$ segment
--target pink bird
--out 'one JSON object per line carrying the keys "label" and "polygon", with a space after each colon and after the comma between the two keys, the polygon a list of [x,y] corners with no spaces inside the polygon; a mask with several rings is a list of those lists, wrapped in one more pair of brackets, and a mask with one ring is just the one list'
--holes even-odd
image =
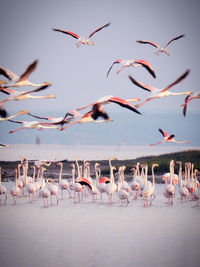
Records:
{"label": "pink bird", "polygon": [[183,33],[182,35],[180,35],[172,39],[164,46],[163,47],[155,43],[155,42],[143,40],[137,40],[136,42],[144,44],[149,44],[153,46],[158,49],[155,53],[155,54],[159,55],[161,53],[167,53],[165,54],[170,55],[169,51],[167,49],[170,43],[171,43],[175,40],[177,40],[185,36]]}
{"label": "pink bird", "polygon": [[189,141],[177,141],[174,139],[175,135],[174,134],[170,135],[165,131],[161,129],[158,129],[161,134],[163,135],[164,139],[162,141],[152,144],[149,145],[152,146],[167,142],[168,144],[168,142],[181,143],[189,143]]}
{"label": "pink bird", "polygon": [[193,94],[192,92],[191,94],[186,96],[185,101],[185,103],[180,106],[183,106],[183,115],[186,116],[186,112],[188,103],[193,100],[196,99],[200,98],[200,93],[196,92],[198,93]]}
{"label": "pink bird", "polygon": [[110,23],[108,23],[103,26],[99,28],[98,28],[90,34],[88,38],[82,37],[81,36],[69,31],[57,29],[53,28],[54,31],[62,32],[62,33],[70,35],[78,40],[78,44],[77,42],[76,46],[79,47],[83,44],[92,45],[94,45],[94,42],[90,42],[90,38],[97,32],[110,25]]}
{"label": "pink bird", "polygon": [[[62,131],[77,123],[84,124],[82,123],[91,122],[95,122],[97,123],[113,121],[112,120],[108,115],[107,113],[99,103],[97,103],[93,105],[92,110],[88,112],[84,115],[78,119],[67,126],[60,129]],[[100,117],[104,118],[103,119],[98,121],[96,120]]]}
{"label": "pink bird", "polygon": [[161,90],[159,90],[159,89],[149,85],[143,83],[135,80],[132,76],[129,75],[129,79],[130,79],[132,83],[141,88],[152,93],[152,96],[148,98],[142,102],[136,105],[135,104],[135,108],[139,108],[140,107],[151,100],[155,99],[160,98],[166,97],[172,95],[191,95],[192,92],[190,91],[174,93],[168,91],[170,88],[179,83],[185,78],[186,78],[190,71],[191,70],[187,70],[186,72],[181,75],[178,79],[165,88]]}
{"label": "pink bird", "polygon": [[106,95],[108,96],[104,96],[97,100],[95,102],[88,105],[84,107],[76,109],[78,110],[76,111],[79,111],[83,109],[87,108],[96,104],[101,104],[103,105],[111,103],[115,103],[121,106],[139,114],[141,114],[136,108],[129,103],[129,102],[133,101],[137,101],[141,99],[137,98],[126,100],[116,97],[115,97],[111,95]]}
{"label": "pink bird", "polygon": [[155,72],[154,72],[153,68],[149,62],[145,60],[123,60],[119,59],[117,60],[112,64],[107,73],[107,78],[109,74],[114,64],[115,64],[119,63],[123,65],[121,69],[117,71],[117,74],[119,74],[124,68],[133,66],[134,67],[142,67],[146,68],[149,73],[155,78],[156,78]]}

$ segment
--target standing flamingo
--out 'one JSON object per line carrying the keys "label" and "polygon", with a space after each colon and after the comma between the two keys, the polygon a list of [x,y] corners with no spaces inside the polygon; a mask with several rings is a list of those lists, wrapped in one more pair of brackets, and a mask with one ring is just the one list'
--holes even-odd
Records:
{"label": "standing flamingo", "polygon": [[131,188],[134,193],[135,190],[135,196],[133,193],[133,199],[137,200],[140,189],[140,185],[138,181],[137,182],[136,178],[138,174],[139,169],[139,165],[137,163],[136,166],[134,166],[131,170],[133,173],[133,180],[131,184]]}
{"label": "standing flamingo", "polygon": [[148,207],[148,197],[151,197],[151,200],[149,205],[151,205],[156,196],[155,195],[154,190],[155,192],[155,179],[154,168],[160,165],[157,164],[155,163],[153,164],[152,165],[152,183],[146,183],[145,187],[142,193],[145,200],[144,202],[144,206]]}
{"label": "standing flamingo", "polygon": [[174,134],[170,135],[165,131],[161,129],[158,129],[161,134],[162,134],[164,138],[163,140],[153,144],[150,144],[150,146],[158,145],[159,144],[163,143],[167,142],[166,143],[170,142],[179,143],[189,143],[189,141],[177,141],[174,139],[175,135]]}
{"label": "standing flamingo", "polygon": [[174,160],[171,160],[170,163],[170,182],[171,183],[167,184],[167,180],[165,180],[165,190],[163,194],[168,200],[168,204],[172,205],[173,203],[173,199],[175,191],[174,186],[172,183],[172,178],[174,174]]}
{"label": "standing flamingo", "polygon": [[38,60],[35,60],[34,62],[30,64],[26,70],[20,77],[16,75],[16,74],[5,68],[0,66],[0,74],[5,76],[8,80],[9,80],[14,82],[7,85],[1,87],[7,88],[8,87],[15,87],[30,86],[37,87],[45,85],[46,81],[45,83],[37,84],[33,83],[28,80],[28,78],[31,74],[36,68],[38,63]]}
{"label": "standing flamingo", "polygon": [[[41,167],[41,174],[42,182],[41,189],[39,191],[39,197],[42,197],[43,199],[44,205],[44,209],[45,207],[48,208],[48,198],[49,198],[51,194],[47,187],[46,188],[46,184],[44,180],[43,172],[47,170],[45,169],[47,168]],[[45,204],[45,200],[46,198],[46,202]]]}
{"label": "standing flamingo", "polygon": [[58,206],[58,189],[57,185],[54,184],[50,182],[50,179],[47,179],[47,188],[49,191],[50,192],[51,204],[52,206],[52,196],[55,196],[57,204]]}
{"label": "standing flamingo", "polygon": [[183,33],[182,35],[180,35],[172,39],[164,46],[163,47],[155,43],[155,42],[143,40],[137,40],[136,42],[143,44],[149,44],[153,46],[158,49],[155,53],[155,54],[159,55],[161,53],[166,53],[169,57],[170,53],[167,49],[170,43],[172,43],[172,42],[181,38],[185,36]]}
{"label": "standing flamingo", "polygon": [[172,95],[191,95],[191,93],[193,92],[189,91],[174,93],[168,91],[168,90],[175,85],[179,83],[185,78],[186,78],[190,71],[191,70],[187,70],[186,72],[181,75],[178,79],[165,88],[161,90],[159,90],[159,89],[149,85],[143,83],[135,80],[131,75],[128,76],[132,83],[141,88],[147,91],[151,92],[152,96],[148,98],[142,102],[136,105],[135,104],[135,108],[138,108],[142,106],[146,103],[150,101],[150,100],[157,99],[165,97]]}
{"label": "standing flamingo", "polygon": [[186,186],[183,186],[182,175],[182,162],[180,161],[176,162],[179,164],[179,174],[178,179],[179,177],[179,184],[178,182],[179,188],[179,193],[181,197],[181,201],[184,197],[186,200],[189,196],[189,192]]}
{"label": "standing flamingo", "polygon": [[121,166],[119,169],[119,176],[121,176],[122,185],[121,186],[117,194],[118,194],[118,196],[121,201],[122,205],[123,205],[124,200],[128,206],[129,202],[129,197],[132,195],[131,190],[127,182],[125,182],[124,177],[124,172],[126,168],[126,166]]}
{"label": "standing flamingo", "polygon": [[36,194],[36,187],[34,183],[34,181],[30,182],[27,182],[27,169],[29,168],[25,167],[25,186],[27,193],[28,191],[29,201],[31,201],[31,197],[30,197],[32,194],[32,202],[34,198],[34,197]]}
{"label": "standing flamingo", "polygon": [[6,204],[7,196],[6,191],[7,191],[5,186],[3,185],[2,184],[1,177],[2,179],[1,175],[2,176],[1,170],[2,170],[0,166],[0,206],[1,204],[1,197],[3,194],[5,198],[4,202],[4,206]]}
{"label": "standing flamingo", "polygon": [[90,42],[90,38],[97,32],[110,25],[110,23],[109,23],[105,24],[106,25],[99,27],[101,28],[98,28],[90,34],[88,38],[82,37],[81,36],[69,31],[58,29],[53,28],[54,31],[62,32],[62,33],[70,35],[74,38],[78,40],[78,44],[77,42],[76,46],[79,47],[84,44],[90,45],[94,45],[94,43],[92,42]]}
{"label": "standing flamingo", "polygon": [[119,74],[124,68],[133,66],[134,67],[142,67],[146,68],[147,71],[155,78],[156,78],[155,72],[154,72],[153,68],[149,62],[145,60],[123,60],[119,59],[115,61],[114,62],[109,69],[107,73],[107,78],[109,74],[114,64],[115,64],[119,63],[123,65],[123,66],[119,71],[118,69],[117,74]]}
{"label": "standing flamingo", "polygon": [[[73,164],[71,165],[72,169],[72,190],[74,190],[74,203],[76,203],[76,193],[78,193],[78,201],[80,204],[81,198],[81,193],[83,189],[83,188],[81,184],[77,182],[75,182],[75,164]],[[78,167],[78,172],[80,172],[79,166],[78,163],[79,158],[77,158],[76,161],[76,163]]]}
{"label": "standing flamingo", "polygon": [[189,102],[195,99],[196,99],[200,98],[200,93],[199,92],[195,93],[191,93],[191,94],[186,96],[185,101],[185,103],[180,106],[183,106],[183,115],[186,116],[187,106]]}
{"label": "standing flamingo", "polygon": [[18,172],[17,174],[18,171],[16,167],[15,169],[15,185],[11,188],[10,193],[13,198],[13,202],[16,206],[16,199],[20,192],[20,188],[17,186],[17,182]]}
{"label": "standing flamingo", "polygon": [[62,200],[63,198],[63,190],[67,190],[69,194],[69,197],[71,197],[71,193],[69,188],[69,184],[67,180],[63,180],[62,177],[63,167],[63,163],[61,162],[59,162],[55,165],[60,165],[59,181],[59,185],[61,190]]}
{"label": "standing flamingo", "polygon": [[199,187],[197,181],[197,176],[198,170],[196,169],[194,170],[195,180],[195,186],[193,194],[193,199],[196,200],[196,205],[199,206],[200,205],[199,200],[200,202],[200,194]]}
{"label": "standing flamingo", "polygon": [[113,171],[116,170],[116,167],[114,166],[111,167],[110,180],[111,180],[110,183],[109,182],[106,186],[106,192],[108,196],[108,204],[112,204],[114,201],[114,193],[116,192],[117,188],[117,186],[114,180],[114,175]]}

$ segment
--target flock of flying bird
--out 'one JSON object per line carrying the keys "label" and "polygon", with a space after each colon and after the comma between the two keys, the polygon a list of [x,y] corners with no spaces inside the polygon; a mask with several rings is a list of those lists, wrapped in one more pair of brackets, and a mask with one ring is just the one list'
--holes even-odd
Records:
{"label": "flock of flying bird", "polygon": [[[93,202],[105,202],[105,197],[107,194],[107,203],[112,204],[120,201],[122,205],[130,203],[130,197],[134,200],[144,199],[144,207],[151,206],[155,198],[155,179],[154,168],[159,166],[156,162],[151,165],[152,181],[148,180],[148,164],[140,164],[139,162],[130,169],[133,174],[132,182],[125,181],[125,174],[126,166],[118,166],[118,172],[112,162],[117,160],[114,156],[109,159],[110,174],[108,177],[101,174],[101,166],[97,161],[93,167],[96,178],[94,180],[91,175],[91,164],[85,160],[80,165],[80,158],[76,158],[76,161],[70,165],[72,171],[70,180],[62,178],[63,172],[63,163],[55,161],[55,158],[50,161],[29,161],[23,157],[15,170],[15,183],[10,189],[10,195],[13,199],[13,204],[16,204],[17,199],[28,196],[30,202],[36,201],[38,198],[42,198],[44,203],[44,207],[48,207],[48,199],[51,198],[51,206],[55,198],[57,206],[59,202],[59,198],[64,199],[63,191],[67,192],[69,199],[73,197],[74,203],[80,203],[87,197],[91,197]],[[194,168],[194,164],[187,162],[185,164],[185,170],[183,171],[181,161],[176,162],[179,166],[179,171],[176,175],[174,171],[175,165],[174,160],[171,160],[169,166],[169,172],[162,175],[162,180],[165,181],[163,196],[168,199],[168,204],[172,206],[175,196],[176,186],[177,184],[182,203],[188,200],[196,201],[196,205],[199,206],[200,192],[200,187],[197,178],[198,170]],[[44,173],[51,164],[56,164],[60,169],[57,182],[48,175],[44,179]],[[0,206],[2,201],[3,196],[5,206],[7,199],[7,187],[1,183],[1,167],[0,169]],[[32,176],[28,176],[28,171],[32,168],[33,170]],[[118,175],[118,181],[115,180]],[[21,167],[23,171],[21,174]]]}
{"label": "flock of flying bird", "polygon": [[[7,112],[3,105],[9,101],[15,101],[27,99],[38,99],[47,98],[45,99],[55,98],[55,96],[51,94],[40,96],[35,96],[31,94],[34,93],[39,92],[47,89],[51,84],[50,82],[45,82],[38,84],[33,83],[28,80],[30,75],[36,68],[39,60],[35,60],[32,64],[30,64],[23,74],[19,76],[12,72],[8,69],[0,66],[0,74],[7,78],[8,82],[1,80],[0,83],[0,92],[8,95],[8,97],[0,102],[0,121],[10,121],[10,122],[22,124],[22,127],[11,131],[8,133],[13,133],[26,128],[37,129],[59,129],[62,131],[77,123],[96,122],[96,123],[113,121],[103,107],[103,105],[110,103],[115,103],[138,114],[141,114],[138,108],[139,108],[148,102],[155,99],[166,97],[170,95],[186,95],[185,102],[183,105],[183,114],[186,115],[187,105],[193,100],[200,97],[200,93],[194,94],[190,91],[175,93],[170,92],[169,89],[179,83],[189,75],[189,69],[179,77],[172,83],[163,89],[160,90],[152,86],[148,85],[136,80],[130,75],[129,76],[130,81],[135,85],[151,93],[151,96],[135,105],[132,105],[130,102],[140,101],[140,98],[129,99],[125,100],[111,95],[104,96],[90,104],[86,106],[69,111],[62,117],[47,117],[35,115],[26,110],[23,110],[11,116],[8,116]],[[154,70],[151,64],[145,60],[124,60],[118,59],[113,62],[107,73],[107,77],[115,64],[122,64],[122,68],[117,71],[118,74],[124,69],[131,66],[139,67],[140,66],[145,68],[154,79],[156,76]],[[54,31],[60,32],[70,36],[78,40],[77,47],[87,44],[88,45],[94,45],[94,43],[89,40],[93,35],[110,25],[110,23],[108,23],[103,26],[96,29],[86,38],[69,31],[53,28]],[[143,40],[138,40],[135,42],[142,44],[148,44],[158,49],[155,54],[165,53],[169,56],[168,46],[174,41],[185,36],[182,34],[172,39],[163,47],[154,42]],[[174,139],[175,135],[170,135],[162,129],[158,129],[164,137],[163,141],[151,145],[158,144],[164,142],[170,142],[183,143],[177,141]],[[20,121],[12,120],[15,116],[26,114],[39,119],[39,121]],[[35,89],[25,91],[10,89],[13,88],[20,88],[25,86],[38,87]],[[80,111],[91,106],[91,110],[84,114],[81,114]],[[7,146],[3,144],[0,144],[2,146]],[[102,121],[97,119],[102,118]]]}

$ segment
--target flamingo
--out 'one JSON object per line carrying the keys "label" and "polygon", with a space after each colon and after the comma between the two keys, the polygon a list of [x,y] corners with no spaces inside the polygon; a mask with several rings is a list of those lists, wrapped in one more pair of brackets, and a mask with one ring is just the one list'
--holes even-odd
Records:
{"label": "flamingo", "polygon": [[155,190],[155,181],[154,168],[159,166],[159,165],[155,163],[153,164],[152,165],[152,183],[146,183],[146,184],[143,190],[142,194],[145,200],[144,202],[144,206],[148,207],[148,197],[151,197],[151,200],[149,205],[151,205],[156,196],[155,196],[154,192]]}
{"label": "flamingo", "polygon": [[106,177],[101,178],[101,173],[100,164],[96,163],[95,166],[96,177],[98,177],[97,179],[97,183],[96,185],[97,189],[100,193],[101,197],[101,202],[103,202],[103,193],[107,192],[106,191],[106,183],[109,183],[110,181],[110,179]]}
{"label": "flamingo", "polygon": [[54,31],[62,32],[62,33],[70,35],[79,41],[78,42],[76,45],[78,47],[79,47],[84,44],[90,45],[94,45],[94,43],[92,42],[90,42],[90,38],[97,32],[110,25],[110,23],[108,23],[106,24],[105,25],[100,27],[101,28],[98,28],[90,34],[88,38],[82,37],[70,31],[63,30],[59,29],[53,28]]}
{"label": "flamingo", "polygon": [[196,169],[194,170],[195,180],[195,186],[193,194],[193,199],[196,200],[196,206],[199,206],[200,202],[199,204],[200,196],[200,192],[198,186],[197,180],[197,176],[198,170]]}
{"label": "flamingo", "polygon": [[0,122],[3,121],[5,121],[13,118],[17,116],[26,114],[30,111],[25,110],[21,110],[23,111],[20,111],[17,113],[5,118],[0,118]]}
{"label": "flamingo", "polygon": [[185,101],[185,103],[180,106],[183,106],[183,115],[186,116],[187,106],[189,102],[195,99],[196,99],[200,98],[200,93],[199,92],[195,93],[191,93],[191,94],[186,96]]}
{"label": "flamingo", "polygon": [[121,182],[122,182],[117,194],[118,194],[118,196],[121,201],[121,202],[123,206],[123,201],[126,201],[127,205],[129,204],[129,197],[133,194],[129,191],[131,190],[128,184],[124,180],[124,172],[126,168],[126,166],[121,166],[119,169],[119,174]]}
{"label": "flamingo", "polygon": [[179,165],[179,177],[178,175],[179,179],[179,184],[178,182],[179,188],[179,193],[181,197],[181,201],[184,197],[185,199],[189,197],[189,192],[186,186],[183,186],[182,175],[182,163],[181,161],[177,161],[177,162]]}
{"label": "flamingo", "polygon": [[135,190],[135,196],[133,196],[133,199],[137,199],[140,189],[140,185],[138,181],[136,179],[139,169],[139,165],[136,165],[136,167],[134,166],[131,170],[133,173],[133,180],[131,184],[131,188],[134,193]]}
{"label": "flamingo", "polygon": [[62,200],[63,198],[63,190],[67,190],[69,194],[69,197],[71,197],[71,193],[69,188],[69,184],[67,180],[63,180],[62,177],[63,167],[63,163],[61,162],[59,162],[55,165],[59,166],[60,165],[59,181],[59,185],[61,190]]}
{"label": "flamingo", "polygon": [[119,63],[123,65],[122,68],[118,71],[117,72],[118,75],[124,68],[133,66],[134,67],[142,67],[146,68],[147,71],[155,78],[156,78],[155,72],[154,72],[153,68],[149,62],[145,60],[125,60],[119,59],[115,61],[114,62],[109,69],[107,73],[107,78],[109,74],[114,64],[115,64]]}
{"label": "flamingo", "polygon": [[[92,122],[99,123],[112,121],[112,120],[108,115],[107,113],[99,103],[95,104],[94,104],[91,111],[88,112],[79,119],[78,119],[67,126],[60,129],[62,131],[68,128],[77,123],[84,124],[82,123]],[[101,120],[97,121],[97,120],[99,117],[103,117],[104,120]]]}
{"label": "flamingo", "polygon": [[176,93],[170,92],[168,90],[175,85],[179,83],[185,78],[186,78],[190,71],[191,70],[186,70],[178,79],[165,88],[161,90],[159,90],[159,89],[143,83],[135,80],[131,75],[128,76],[132,83],[141,88],[147,91],[151,92],[152,96],[148,98],[142,102],[136,105],[135,104],[135,108],[138,108],[142,106],[146,103],[150,101],[150,100],[157,99],[165,97],[172,95],[191,95],[192,92],[190,91],[180,92]]}
{"label": "flamingo", "polygon": [[32,202],[33,200],[33,199],[36,193],[36,187],[33,179],[31,183],[30,181],[28,184],[27,179],[27,166],[25,169],[25,186],[27,193],[28,191],[29,201],[31,201],[30,195],[32,194]]}
{"label": "flamingo", "polygon": [[57,185],[54,184],[50,182],[50,179],[47,179],[47,189],[49,190],[51,199],[51,206],[52,204],[52,195],[55,196],[57,203],[58,206],[58,189]]}
{"label": "flamingo", "polygon": [[[1,178],[2,180],[1,173],[2,175],[1,170],[2,170],[0,166],[0,196],[4,195],[5,199],[4,200],[4,205],[5,205],[7,200],[7,196],[6,192],[7,190],[5,186],[3,185],[2,184]],[[1,204],[1,196],[0,198],[0,206]]]}
{"label": "flamingo", "polygon": [[174,139],[175,135],[174,134],[170,135],[165,131],[161,129],[158,129],[161,134],[162,134],[164,138],[163,140],[153,144],[150,144],[150,146],[158,145],[159,144],[163,143],[167,142],[166,143],[170,142],[179,143],[177,144],[184,143],[189,143],[189,141],[177,141]]}
{"label": "flamingo", "polygon": [[0,144],[0,147],[8,148],[12,147],[10,145],[6,144]]}
{"label": "flamingo", "polygon": [[16,167],[15,169],[15,185],[11,188],[10,193],[13,198],[13,202],[16,206],[16,199],[20,192],[20,189],[17,185],[17,179],[18,175],[17,171],[18,171]]}
{"label": "flamingo", "polygon": [[36,193],[40,190],[41,186],[41,183],[39,181],[35,181],[36,170],[36,166],[32,166],[31,168],[33,168],[33,182],[35,186],[36,192]]}
{"label": "flamingo", "polygon": [[133,107],[129,102],[133,101],[134,102],[139,100],[141,99],[137,98],[126,100],[116,97],[115,97],[111,95],[107,95],[100,98],[94,102],[88,105],[81,108],[78,108],[77,111],[83,110],[84,109],[96,105],[94,104],[99,104],[103,105],[111,103],[115,103],[119,105],[124,108],[126,108],[130,110],[139,114],[141,114],[138,110]]}
{"label": "flamingo", "polygon": [[[78,202],[80,203],[81,199],[81,197],[80,193],[82,192],[83,188],[81,184],[77,182],[75,182],[75,164],[73,164],[71,165],[72,169],[72,190],[74,190],[74,203],[76,203],[76,193],[78,193],[78,198],[79,198]],[[78,163],[79,158],[76,159],[76,164],[78,168],[78,173],[81,174],[79,173],[80,171]]]}
{"label": "flamingo", "polygon": [[36,89],[27,91],[25,92],[18,91],[8,88],[1,89],[0,92],[2,92],[9,95],[9,97],[1,101],[0,102],[1,105],[6,102],[9,101],[18,101],[28,99],[48,99],[55,98],[57,97],[52,94],[51,94],[43,96],[34,96],[29,93],[31,93],[38,92],[43,90],[50,86],[50,84],[49,83],[45,83],[44,85]]}
{"label": "flamingo", "polygon": [[192,164],[189,162],[186,163],[187,171],[187,181],[186,186],[190,193],[191,197],[192,200],[193,198],[193,194],[195,186],[195,182],[193,178],[193,174],[194,164]]}
{"label": "flamingo", "polygon": [[149,44],[153,46],[158,49],[155,53],[155,54],[159,55],[161,53],[166,53],[169,57],[170,53],[167,49],[170,43],[172,43],[172,42],[181,38],[185,36],[183,33],[182,35],[180,35],[172,39],[164,46],[163,47],[155,43],[155,42],[143,40],[137,40],[136,42],[143,44]]}
{"label": "flamingo", "polygon": [[[41,174],[42,182],[41,189],[39,191],[39,197],[42,197],[43,198],[44,206],[44,207],[48,208],[48,198],[49,198],[51,194],[47,188],[44,180],[43,172],[47,170],[45,169],[47,168],[41,167]],[[46,200],[46,205],[45,202],[45,198]]]}
{"label": "flamingo", "polygon": [[168,204],[172,205],[173,203],[173,199],[175,191],[174,186],[172,183],[172,178],[174,174],[174,160],[171,160],[170,163],[170,182],[171,183],[167,184],[167,179],[165,182],[165,190],[163,194],[167,199],[168,197]]}
{"label": "flamingo", "polygon": [[31,129],[40,129],[38,130],[47,129],[58,129],[58,126],[51,126],[47,125],[50,123],[46,122],[30,121],[19,121],[7,120],[11,122],[23,124],[23,127],[17,128],[19,129],[9,131],[10,134],[18,131],[24,129],[28,128]]}
{"label": "flamingo", "polygon": [[106,192],[108,196],[108,204],[112,204],[114,201],[114,193],[116,192],[117,188],[117,186],[114,180],[114,176],[113,171],[117,169],[115,168],[117,167],[113,166],[111,168],[110,178],[111,176],[110,181],[111,179],[110,183],[106,184]]}
{"label": "flamingo", "polygon": [[49,82],[42,83],[40,84],[36,84],[29,81],[28,78],[31,74],[36,68],[38,63],[38,60],[35,60],[34,62],[29,65],[25,71],[20,77],[16,75],[16,74],[5,68],[0,66],[0,74],[5,76],[8,80],[13,81],[13,83],[11,83],[5,86],[3,86],[4,88],[11,87],[15,87],[30,86],[37,87],[42,86]]}
{"label": "flamingo", "polygon": [[23,186],[23,181],[21,179],[20,173],[20,169],[22,165],[20,164],[18,164],[18,174],[17,185],[20,189],[21,190],[22,190],[24,185]]}

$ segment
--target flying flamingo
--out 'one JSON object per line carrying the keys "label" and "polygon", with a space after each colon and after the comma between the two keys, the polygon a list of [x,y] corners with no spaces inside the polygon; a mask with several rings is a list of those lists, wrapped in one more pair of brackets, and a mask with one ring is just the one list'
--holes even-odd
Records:
{"label": "flying flamingo", "polygon": [[110,23],[108,23],[103,26],[99,28],[98,28],[90,34],[88,38],[82,37],[72,32],[64,30],[58,29],[53,28],[54,31],[62,32],[62,33],[70,35],[79,41],[78,42],[76,45],[78,47],[80,47],[82,44],[93,45],[95,44],[92,42],[90,42],[90,38],[97,32],[110,25]]}
{"label": "flying flamingo", "polygon": [[[3,185],[2,184],[1,177],[2,179],[1,174],[1,166],[0,168],[0,196],[4,195],[5,196],[4,205],[6,204],[7,196],[6,191],[7,191],[5,186]],[[1,204],[1,196],[0,198],[0,206]]]}
{"label": "flying flamingo", "polygon": [[186,112],[188,103],[193,100],[196,99],[200,98],[200,94],[198,91],[197,93],[193,94],[195,93],[191,93],[191,94],[186,96],[185,101],[185,103],[180,106],[183,106],[183,115],[186,116]]}
{"label": "flying flamingo", "polygon": [[118,64],[119,63],[123,65],[121,69],[117,71],[117,74],[119,74],[124,68],[129,67],[142,67],[146,68],[147,71],[155,78],[156,78],[155,72],[154,72],[153,68],[149,62],[145,60],[125,60],[119,59],[115,61],[114,62],[109,69],[107,73],[107,78],[114,64]]}
{"label": "flying flamingo", "polygon": [[26,70],[20,77],[13,73],[9,70],[5,68],[0,66],[0,74],[5,76],[8,80],[12,81],[14,82],[7,85],[3,86],[4,88],[11,87],[15,87],[30,86],[37,87],[45,85],[47,83],[51,84],[48,82],[47,82],[39,84],[35,84],[29,81],[28,78],[31,74],[36,68],[37,66],[38,60],[35,60],[34,62],[30,64]]}
{"label": "flying flamingo", "polygon": [[2,104],[8,101],[18,101],[28,99],[45,99],[56,98],[56,96],[52,94],[51,94],[44,96],[34,96],[29,93],[33,93],[41,91],[45,89],[50,86],[50,83],[46,82],[48,83],[46,83],[40,87],[36,89],[24,92],[18,91],[8,88],[6,88],[0,89],[0,92],[2,92],[9,95],[9,97],[1,101],[0,100],[0,104]]}
{"label": "flying flamingo", "polygon": [[152,183],[146,183],[145,188],[143,190],[142,194],[145,200],[144,202],[144,206],[148,207],[148,197],[151,197],[151,200],[149,205],[151,205],[156,196],[155,195],[154,193],[155,189],[155,181],[154,168],[160,165],[157,164],[155,163],[153,164],[152,165]]}
{"label": "flying flamingo", "polygon": [[17,167],[15,170],[15,185],[11,188],[10,193],[13,198],[13,203],[16,204],[16,199],[20,192],[20,189],[17,185],[17,176],[18,178]]}
{"label": "flying flamingo", "polygon": [[135,108],[138,108],[142,106],[149,101],[155,99],[157,99],[165,97],[172,95],[191,95],[192,92],[190,91],[174,93],[168,91],[170,88],[179,83],[188,75],[190,71],[188,70],[180,76],[176,81],[172,83],[164,89],[160,90],[159,89],[143,83],[135,80],[132,76],[129,75],[129,79],[130,79],[132,83],[141,88],[147,91],[151,92],[152,96],[148,98],[142,102],[136,105],[135,104]]}
{"label": "flying flamingo", "polygon": [[126,108],[130,110],[139,114],[141,114],[137,109],[128,102],[134,101],[133,102],[140,100],[139,98],[130,99],[126,100],[116,97],[115,97],[111,95],[107,95],[100,98],[94,102],[88,105],[81,108],[78,108],[77,111],[79,111],[83,109],[87,108],[91,106],[94,106],[95,104],[99,104],[103,105],[111,103],[115,103],[121,106],[121,107]]}
{"label": "flying flamingo", "polygon": [[174,134],[170,135],[165,131],[161,129],[158,129],[161,134],[162,134],[164,138],[163,140],[153,144],[150,144],[150,146],[152,146],[167,142],[168,144],[168,142],[181,143],[189,143],[189,141],[177,141],[174,139],[175,135]]}
{"label": "flying flamingo", "polygon": [[[95,104],[94,104],[91,111],[88,112],[79,119],[78,119],[67,126],[60,129],[62,131],[77,123],[84,124],[82,123],[92,122],[99,123],[112,121],[111,117],[110,119],[107,113],[99,103]],[[100,116],[101,117],[105,120],[101,120],[97,121],[97,120]]]}
{"label": "flying flamingo", "polygon": [[63,167],[63,163],[61,162],[57,162],[59,163],[55,164],[59,166],[60,165],[59,181],[59,185],[61,190],[62,200],[63,198],[63,190],[67,190],[69,194],[69,197],[71,197],[71,193],[69,188],[69,184],[67,180],[63,180],[62,177]]}
{"label": "flying flamingo", "polygon": [[29,128],[30,129],[40,129],[38,130],[47,129],[56,129],[59,127],[57,126],[48,126],[49,123],[45,122],[31,121],[19,121],[7,120],[11,122],[23,124],[23,127],[21,127],[15,130],[9,131],[9,133],[13,133],[23,129]]}
{"label": "flying flamingo", "polygon": [[5,118],[0,118],[0,122],[3,121],[5,121],[13,118],[17,116],[26,114],[30,111],[24,110],[21,111],[15,114]]}
{"label": "flying flamingo", "polygon": [[7,144],[0,144],[0,147],[10,148],[11,146]]}
{"label": "flying flamingo", "polygon": [[137,40],[136,42],[144,44],[149,44],[153,46],[158,49],[155,53],[155,54],[159,55],[161,53],[165,53],[169,56],[170,54],[168,50],[167,49],[170,43],[172,43],[172,42],[181,38],[185,36],[183,33],[182,35],[180,35],[172,39],[164,46],[163,47],[155,43],[155,42],[143,40]]}

